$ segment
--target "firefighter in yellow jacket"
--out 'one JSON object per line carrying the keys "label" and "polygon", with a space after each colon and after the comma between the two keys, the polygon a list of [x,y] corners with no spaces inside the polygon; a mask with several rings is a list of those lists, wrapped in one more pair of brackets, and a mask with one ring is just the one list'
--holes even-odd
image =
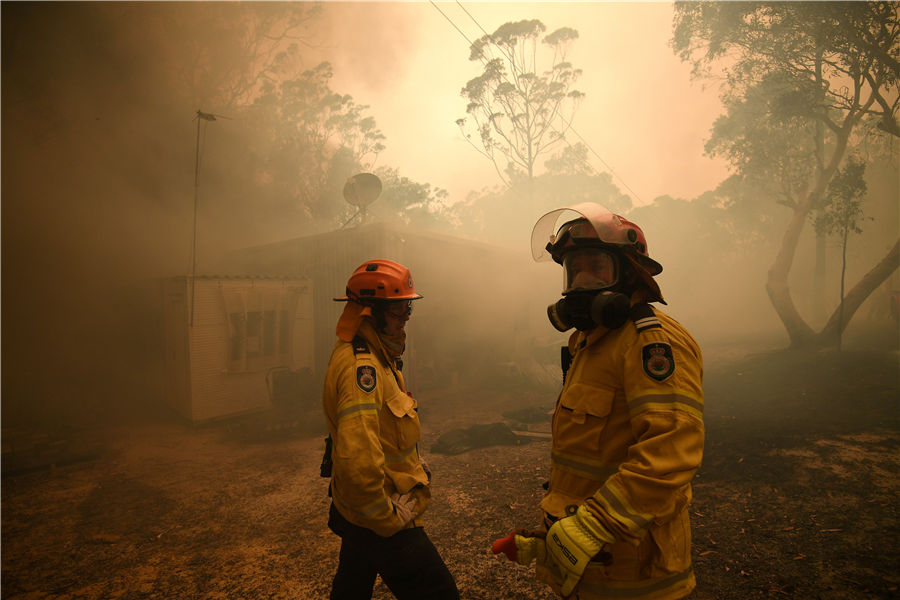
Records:
{"label": "firefighter in yellow jacket", "polygon": [[563,597],[583,599],[674,599],[686,597],[694,588],[688,506],[692,497],[691,481],[701,463],[704,439],[702,375],[702,356],[695,339],[676,321],[649,302],[664,302],[654,277],[663,267],[648,255],[645,236],[638,226],[594,203],[585,203],[545,214],[534,227],[531,247],[536,260],[551,258],[564,269],[563,298],[547,309],[552,324],[560,331],[575,329],[563,351],[564,382],[553,417],[550,480],[540,506],[544,516],[543,527],[536,531],[519,530],[496,542],[493,549],[524,565],[536,560],[537,575]]}
{"label": "firefighter in yellow jacket", "polygon": [[335,300],[348,302],[337,324],[337,340],[330,360],[324,384],[323,407],[329,430],[331,471],[329,528],[342,538],[338,568],[332,584],[331,600],[371,599],[377,574],[399,600],[457,599],[459,595],[453,578],[422,526],[422,516],[430,502],[430,473],[418,454],[420,430],[416,401],[406,390],[401,370],[406,335],[405,326],[412,312],[412,301],[423,297],[416,293],[409,269],[395,262],[381,259],[368,261],[356,269],[346,285],[346,295]]}

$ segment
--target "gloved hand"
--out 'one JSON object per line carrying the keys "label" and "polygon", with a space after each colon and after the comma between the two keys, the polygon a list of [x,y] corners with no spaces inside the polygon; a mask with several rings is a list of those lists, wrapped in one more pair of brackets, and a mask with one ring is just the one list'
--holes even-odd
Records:
{"label": "gloved hand", "polygon": [[546,563],[545,531],[513,530],[508,536],[494,541],[491,548],[494,555],[502,553],[511,561],[527,566],[535,559],[540,563]]}
{"label": "gloved hand", "polygon": [[574,515],[560,519],[551,526],[547,533],[546,549],[549,562],[552,562],[562,578],[561,592],[564,597],[569,596],[581,579],[588,564],[594,556],[598,554],[605,544],[613,542],[614,538],[590,512],[582,504]]}
{"label": "gloved hand", "polygon": [[415,511],[417,500],[413,495],[409,493],[402,495],[396,492],[390,497],[396,513],[401,519],[405,525],[412,521],[418,516],[418,512]]}

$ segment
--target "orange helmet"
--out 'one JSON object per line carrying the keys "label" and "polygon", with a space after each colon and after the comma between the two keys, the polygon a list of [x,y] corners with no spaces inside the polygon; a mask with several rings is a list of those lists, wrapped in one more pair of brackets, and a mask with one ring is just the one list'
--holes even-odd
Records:
{"label": "orange helmet", "polygon": [[415,291],[412,277],[408,268],[394,261],[383,259],[376,259],[365,262],[357,268],[348,280],[345,296],[334,298],[337,302],[350,300],[365,305],[371,305],[378,301],[416,300],[423,297]]}
{"label": "orange helmet", "polygon": [[[636,268],[641,279],[658,299],[662,301],[661,292],[653,277],[662,272],[662,266],[648,255],[646,238],[639,226],[616,214],[599,204],[587,202],[549,212],[540,218],[534,226],[531,239],[533,256],[536,262],[551,259],[563,265],[563,257],[568,251],[583,248],[597,247],[616,248]],[[560,227],[556,225],[562,216],[568,217]]]}

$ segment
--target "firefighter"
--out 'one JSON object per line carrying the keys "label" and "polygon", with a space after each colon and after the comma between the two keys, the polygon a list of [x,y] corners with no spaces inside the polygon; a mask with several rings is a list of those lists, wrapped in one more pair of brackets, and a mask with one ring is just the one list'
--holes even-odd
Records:
{"label": "firefighter", "polygon": [[702,375],[702,357],[697,343],[684,327],[650,302],[665,303],[654,277],[662,271],[661,265],[649,257],[645,236],[638,226],[597,204],[586,203],[544,214],[533,229],[532,248],[535,260],[551,258],[564,268],[563,298],[548,308],[549,320],[560,332],[575,328],[563,353],[563,385],[553,416],[550,478],[542,500],[543,526],[533,531],[519,530],[494,543],[493,551],[525,565],[536,559],[536,575],[563,597],[583,599],[673,599],[686,597],[694,588],[688,506],[692,497],[691,481],[701,463],[704,440]]}
{"label": "firefighter", "polygon": [[401,372],[406,333],[404,328],[411,315],[413,301],[422,298],[415,290],[410,270],[394,261],[378,259],[365,262],[353,272],[346,286],[346,295],[334,300],[347,302],[337,325],[337,339],[326,374],[322,401],[330,439],[323,464],[330,461],[330,468],[323,468],[323,475],[331,477],[329,492],[332,497],[328,525],[342,539],[338,566],[330,596],[334,600],[371,599],[377,574],[398,599],[458,599],[456,583],[422,526],[422,515],[430,503],[430,472],[418,454],[420,431],[416,400],[407,392]]}

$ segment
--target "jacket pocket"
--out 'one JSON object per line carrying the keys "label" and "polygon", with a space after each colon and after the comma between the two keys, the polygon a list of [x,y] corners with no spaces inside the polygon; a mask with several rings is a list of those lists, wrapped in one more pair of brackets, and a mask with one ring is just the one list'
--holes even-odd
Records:
{"label": "jacket pocket", "polygon": [[691,548],[691,536],[689,515],[687,510],[683,509],[673,517],[660,524],[655,522],[650,528],[648,537],[652,542],[654,549],[654,555],[647,576],[652,577],[664,576],[685,571],[690,566]]}
{"label": "jacket pocket", "polygon": [[559,403],[553,419],[553,432],[555,440],[562,441],[561,449],[569,448],[590,451],[598,448],[600,436],[605,427],[614,402],[615,393],[613,389],[582,383],[573,383],[566,388],[560,397]]}
{"label": "jacket pocket", "polygon": [[392,439],[385,440],[395,445],[397,449],[402,451],[410,448],[418,442],[420,437],[420,426],[416,410],[416,403],[414,399],[398,389],[395,394],[385,400],[390,414],[386,415],[390,424],[383,433],[392,433]]}

